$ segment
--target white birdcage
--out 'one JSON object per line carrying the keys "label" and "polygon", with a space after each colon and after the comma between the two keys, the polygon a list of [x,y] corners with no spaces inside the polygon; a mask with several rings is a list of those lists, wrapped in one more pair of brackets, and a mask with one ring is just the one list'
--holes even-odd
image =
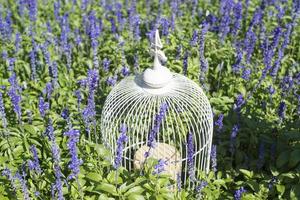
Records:
{"label": "white birdcage", "polygon": [[[150,153],[150,157],[167,160],[165,170],[174,179],[180,175],[186,184],[189,175],[188,168],[188,147],[187,142],[188,134],[192,134],[194,143],[193,166],[197,176],[200,171],[208,172],[209,168],[211,147],[213,130],[213,118],[210,103],[200,87],[194,82],[182,75],[176,73],[172,73],[160,63],[166,61],[166,57],[161,50],[162,46],[159,36],[158,31],[155,32],[155,43],[151,46],[155,48],[151,52],[154,56],[154,62],[153,69],[147,69],[142,74],[126,77],[112,89],[105,102],[102,113],[101,128],[103,143],[111,150],[112,156],[112,161],[116,154],[117,142],[119,135],[119,127],[124,123],[128,128],[127,134],[128,139],[123,150],[123,158],[122,165],[129,170],[134,168],[139,170],[145,160],[144,156],[146,152]],[[147,145],[150,132],[154,125],[155,117],[163,103],[169,105],[164,119],[161,123],[157,134],[155,147],[151,149]]]}

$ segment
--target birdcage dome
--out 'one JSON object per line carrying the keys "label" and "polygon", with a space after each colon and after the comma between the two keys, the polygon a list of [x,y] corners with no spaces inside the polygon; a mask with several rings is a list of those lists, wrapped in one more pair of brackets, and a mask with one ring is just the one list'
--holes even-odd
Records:
{"label": "birdcage dome", "polygon": [[[147,69],[144,73],[133,76],[126,77],[112,89],[105,102],[102,113],[101,126],[102,136],[104,144],[111,150],[112,160],[116,154],[117,142],[119,134],[119,128],[121,124],[126,124],[128,140],[123,150],[123,166],[130,170],[134,168],[139,169],[144,159],[144,155],[147,150],[147,144],[149,139],[149,135],[154,124],[156,114],[160,112],[160,106],[163,104],[169,105],[167,111],[165,118],[161,123],[155,141],[157,145],[151,151],[153,158],[169,160],[170,162],[167,169],[174,179],[179,174],[183,177],[188,177],[188,151],[187,138],[190,133],[193,138],[193,146],[194,150],[193,157],[194,160],[193,165],[196,171],[203,171],[207,172],[209,168],[210,152],[212,139],[213,125],[213,120],[211,106],[206,96],[200,87],[196,83],[184,76],[179,74],[166,71],[169,75],[164,75],[165,79],[156,80],[153,76],[152,71],[147,75]],[[145,76],[151,74],[149,79]]]}

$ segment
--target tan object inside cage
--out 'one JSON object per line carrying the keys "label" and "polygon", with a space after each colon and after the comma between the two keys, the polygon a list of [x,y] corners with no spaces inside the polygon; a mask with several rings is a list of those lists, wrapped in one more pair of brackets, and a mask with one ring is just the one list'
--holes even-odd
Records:
{"label": "tan object inside cage", "polygon": [[135,154],[134,157],[134,168],[137,169],[141,169],[141,168],[145,161],[145,155],[148,151],[149,155],[148,158],[153,158],[158,160],[161,159],[166,163],[164,166],[164,171],[161,173],[170,175],[172,179],[176,181],[177,177],[177,174],[181,174],[181,157],[180,153],[175,147],[165,143],[156,143],[155,147],[153,148],[149,148],[149,147],[145,145],[138,149]]}

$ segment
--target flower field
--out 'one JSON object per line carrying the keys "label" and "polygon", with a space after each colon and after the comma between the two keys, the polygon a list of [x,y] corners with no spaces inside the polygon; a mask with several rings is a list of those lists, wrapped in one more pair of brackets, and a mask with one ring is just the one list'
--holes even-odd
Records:
{"label": "flower field", "polygon": [[[11,199],[85,199],[89,200],[124,199],[132,200],[207,199],[254,199],[300,199],[300,18],[300,0],[294,0],[154,0],[6,0],[0,0],[0,200]],[[102,141],[101,126],[101,113],[106,97],[117,83],[128,76],[139,74],[154,64],[149,50],[157,28],[160,33],[164,53],[168,59],[165,66],[173,72],[185,75],[201,87],[211,103],[214,116],[214,132],[210,158],[210,173],[199,172],[197,177],[189,177],[192,187],[179,177],[175,180],[164,173],[164,161],[152,159],[141,170],[129,170],[122,166],[122,155],[124,147],[130,138],[129,124],[123,124],[120,128],[115,157],[111,160],[111,152]],[[155,120],[157,127],[153,128],[159,132],[160,122],[168,114],[167,105],[163,105]],[[189,162],[193,162],[193,139],[189,137],[186,142],[189,147]],[[149,135],[150,144],[154,146],[155,136]]]}

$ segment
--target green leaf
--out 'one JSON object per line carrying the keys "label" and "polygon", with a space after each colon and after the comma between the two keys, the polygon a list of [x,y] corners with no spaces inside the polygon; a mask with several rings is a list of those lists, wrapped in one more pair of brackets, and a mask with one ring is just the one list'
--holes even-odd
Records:
{"label": "green leaf", "polygon": [[300,149],[295,149],[297,150],[294,150],[291,152],[289,161],[288,166],[292,168],[297,166],[297,165],[300,161]]}
{"label": "green leaf", "polygon": [[282,195],[283,194],[285,190],[285,186],[283,185],[276,185],[276,188],[278,192]]}
{"label": "green leaf", "polygon": [[86,174],[86,178],[95,182],[100,182],[102,180],[102,176],[100,174],[92,172],[88,172],[90,173]]}
{"label": "green leaf", "polygon": [[118,196],[118,194],[115,186],[111,184],[102,182],[102,183],[94,188],[95,191],[102,191],[106,192],[115,196]]}
{"label": "green leaf", "polygon": [[132,195],[128,196],[128,200],[145,200],[144,196],[137,194],[130,194]]}
{"label": "green leaf", "polygon": [[244,169],[240,169],[239,171],[244,174],[248,179],[249,177],[249,179],[253,177],[253,173],[254,172],[250,171]]}
{"label": "green leaf", "polygon": [[280,168],[287,164],[289,160],[290,156],[290,151],[285,151],[281,153],[278,157],[276,161],[276,165],[279,169]]}
{"label": "green leaf", "polygon": [[125,194],[125,196],[131,195],[132,193],[136,194],[140,194],[144,192],[144,190],[141,186],[138,186],[134,187],[128,190]]}

